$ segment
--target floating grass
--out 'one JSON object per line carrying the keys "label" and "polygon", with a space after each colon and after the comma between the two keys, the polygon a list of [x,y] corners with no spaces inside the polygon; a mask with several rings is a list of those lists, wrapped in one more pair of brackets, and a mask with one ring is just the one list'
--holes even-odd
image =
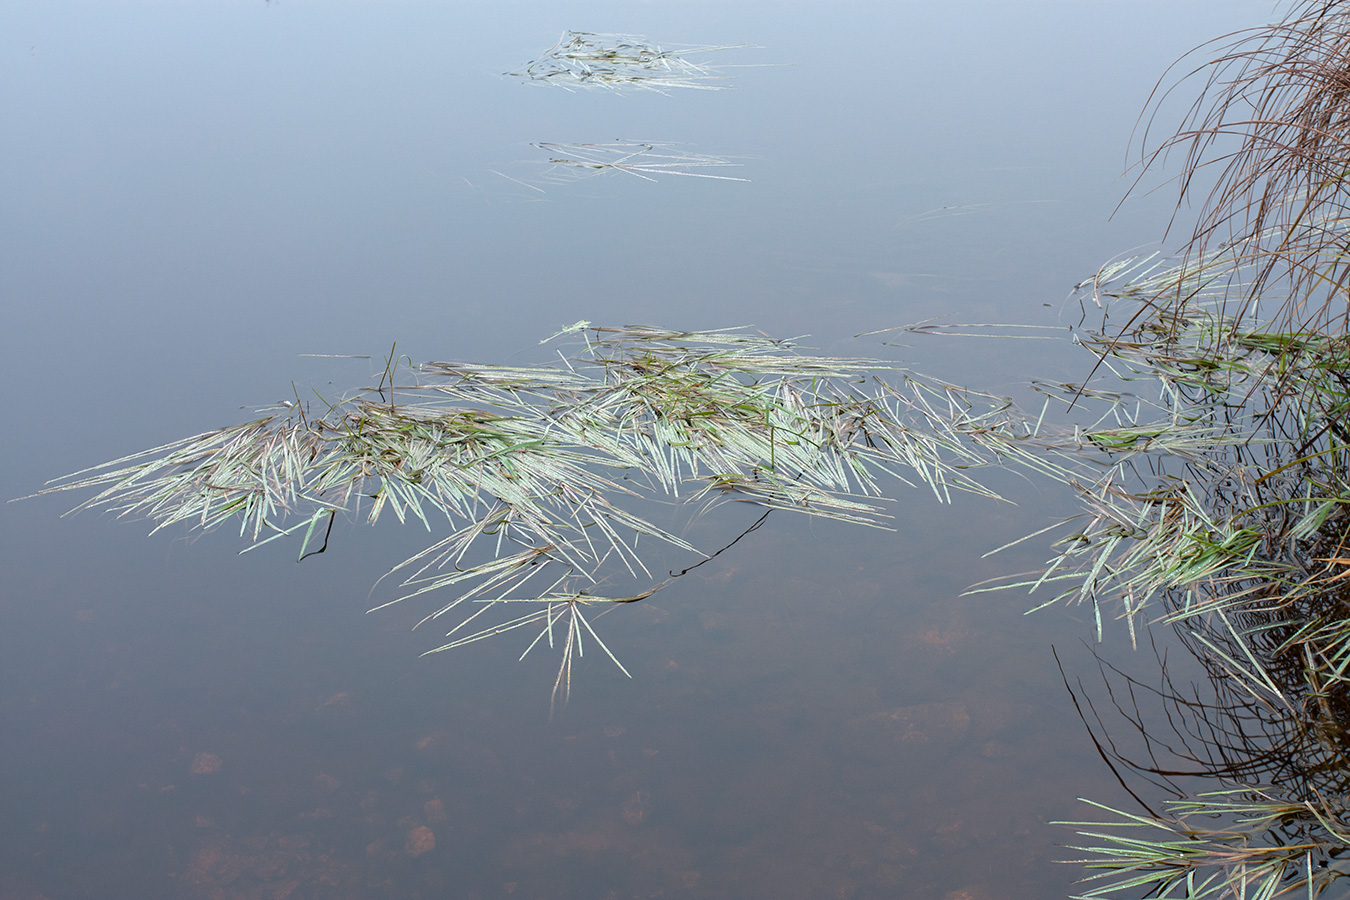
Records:
{"label": "floating grass", "polygon": [[[1071,847],[1090,856],[1068,861],[1085,867],[1091,874],[1081,882],[1085,889],[1071,896],[1078,900],[1144,896],[1190,900],[1227,897],[1265,900],[1293,894],[1314,897],[1342,874],[1335,870],[1313,870],[1313,856],[1320,846],[1314,842],[1264,843],[1258,839],[1274,823],[1300,811],[1302,807],[1273,801],[1264,803],[1233,798],[1223,793],[1209,793],[1195,800],[1172,803],[1169,817],[1138,816],[1087,800],[1091,805],[1114,816],[1106,821],[1061,823],[1079,828],[1079,836],[1095,842]],[[1214,823],[1214,818],[1226,818],[1232,823],[1228,828]]]}
{"label": "floating grass", "polygon": [[528,63],[518,72],[506,73],[531,83],[558,86],[571,90],[580,88],[622,90],[632,89],[662,92],[668,89],[720,90],[724,88],[723,78],[710,63],[694,61],[710,53],[744,47],[745,45],[710,46],[684,46],[669,51],[640,36],[566,31],[552,47],[537,59]]}
{"label": "floating grass", "polygon": [[[205,531],[235,521],[251,547],[298,535],[300,557],[325,550],[332,523],[340,514],[375,522],[390,517],[447,534],[391,570],[402,592],[382,607],[434,593],[443,597],[423,623],[456,618],[436,652],[531,626],[553,646],[558,631],[562,660],[554,697],[567,697],[572,659],[588,636],[612,659],[583,610],[642,600],[671,581],[652,574],[641,538],[693,555],[697,550],[640,508],[673,500],[701,513],[729,501],[867,526],[884,526],[884,479],[928,486],[940,500],[959,490],[994,497],[971,473],[990,457],[960,432],[982,435],[1002,427],[1006,401],[921,380],[880,361],[816,357],[748,331],[680,332],[651,328],[600,328],[581,324],[563,333],[580,351],[556,366],[516,367],[435,362],[400,371],[388,364],[377,385],[320,408],[296,403],[263,411],[262,418],[177,441],[59,479],[42,492],[91,491],[77,509],[107,508],[122,516],[150,518],[156,531],[176,524]],[[602,587],[619,575],[638,583],[633,591],[610,597]]]}
{"label": "floating grass", "polygon": [[647,181],[657,181],[659,176],[678,176],[744,182],[750,179],[695,170],[700,169],[734,167],[742,165],[723,157],[692,153],[671,144],[635,141],[617,141],[610,143],[565,144],[541,142],[534,145],[548,154],[549,168],[545,174],[546,180],[569,181],[579,178],[612,173],[626,174]]}

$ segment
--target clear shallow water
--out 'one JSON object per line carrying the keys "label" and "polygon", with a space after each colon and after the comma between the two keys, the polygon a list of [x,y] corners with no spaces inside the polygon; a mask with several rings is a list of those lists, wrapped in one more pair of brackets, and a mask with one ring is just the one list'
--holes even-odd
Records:
{"label": "clear shallow water", "polygon": [[[1072,377],[1080,360],[1055,345],[909,339],[902,349],[851,335],[929,318],[1062,324],[1063,295],[1105,257],[1158,236],[1167,197],[1132,203],[1111,222],[1134,118],[1162,67],[1196,42],[1264,17],[1258,4],[707,5],[327,5],[292,3],[193,6],[69,4],[7,10],[1,31],[0,252],[6,308],[6,496],[27,494],[48,477],[230,421],[299,387],[338,391],[364,383],[374,364],[301,359],[300,353],[383,353],[394,342],[413,358],[541,362],[536,340],[577,319],[697,328],[749,324],[838,353],[887,355],[948,378],[1004,391],[1028,377]],[[656,598],[603,620],[603,633],[635,676],[631,683],[598,659],[580,671],[569,709],[548,721],[549,658],[519,662],[511,640],[418,660],[436,635],[408,630],[425,608],[365,614],[377,575],[421,545],[412,530],[339,528],[333,551],[297,567],[288,548],[240,556],[229,533],[192,540],[90,515],[59,521],[63,497],[4,505],[0,702],[0,897],[1062,897],[1077,872],[1052,865],[1076,796],[1117,799],[1065,695],[1049,646],[1086,666],[1088,627],[1066,611],[1024,618],[1019,596],[958,598],[969,583],[1036,564],[1039,546],[985,560],[980,554],[1067,512],[1065,497],[1006,479],[1019,507],[964,501],[947,510],[921,491],[900,491],[893,534],[772,518],[763,530]],[[566,94],[498,77],[547,48],[565,27],[646,34],[663,43],[758,43],[725,56],[734,91],[669,95]],[[536,141],[607,141],[617,137],[685,141],[698,151],[744,158],[747,183],[599,178],[549,188],[540,201],[493,173],[529,171]],[[697,533],[709,548],[748,525],[731,513]]]}

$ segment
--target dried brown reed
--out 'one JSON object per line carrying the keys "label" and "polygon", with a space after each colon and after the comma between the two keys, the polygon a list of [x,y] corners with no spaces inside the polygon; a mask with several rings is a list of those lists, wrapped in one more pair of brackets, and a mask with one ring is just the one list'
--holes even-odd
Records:
{"label": "dried brown reed", "polygon": [[[1199,210],[1187,249],[1193,259],[1226,249],[1234,255],[1229,315],[1241,320],[1280,297],[1274,318],[1287,331],[1343,331],[1350,322],[1350,268],[1346,264],[1350,163],[1350,7],[1342,0],[1297,0],[1280,23],[1229,35],[1201,46],[1173,65],[1155,90],[1142,124],[1142,169],[1152,169],[1178,152],[1183,155],[1177,211],[1195,201]],[[1167,100],[1198,79],[1201,89],[1174,132],[1166,125]],[[1168,135],[1155,143],[1152,134],[1161,127]]]}

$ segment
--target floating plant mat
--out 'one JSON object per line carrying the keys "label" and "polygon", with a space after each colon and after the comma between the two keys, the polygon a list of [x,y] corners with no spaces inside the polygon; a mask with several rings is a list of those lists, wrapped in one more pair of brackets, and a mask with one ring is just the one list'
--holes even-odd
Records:
{"label": "floating plant mat", "polygon": [[577,178],[613,172],[624,173],[649,181],[655,181],[658,174],[744,182],[750,179],[690,170],[695,169],[734,167],[742,165],[723,157],[692,153],[672,144],[634,141],[616,141],[612,143],[584,143],[580,144],[538,143],[533,145],[549,154],[547,178],[556,181],[571,181]]}
{"label": "floating plant mat", "polygon": [[691,56],[746,47],[742,45],[681,47],[677,50],[665,50],[643,37],[623,34],[605,34],[567,31],[545,54],[525,66],[522,71],[506,74],[526,79],[531,83],[556,85],[571,89],[577,87],[590,88],[662,90],[669,88],[687,88],[718,91],[724,87],[711,66],[694,62]]}
{"label": "floating plant mat", "polygon": [[[566,331],[581,351],[556,365],[526,368],[436,362],[397,372],[392,360],[377,385],[341,400],[286,404],[248,422],[177,441],[58,480],[48,491],[96,490],[80,508],[101,507],[157,521],[156,530],[179,522],[203,530],[236,519],[253,546],[296,534],[301,556],[321,551],[337,514],[416,521],[433,531],[448,522],[449,534],[394,568],[405,592],[395,602],[439,590],[448,594],[423,621],[460,616],[438,651],[524,627],[536,635],[529,647],[560,640],[563,656],[557,687],[565,692],[572,651],[597,638],[588,611],[641,600],[672,580],[653,576],[643,558],[652,541],[691,555],[690,564],[711,557],[636,509],[655,500],[665,517],[672,499],[699,513],[731,501],[858,524],[884,525],[883,480],[925,485],[942,501],[954,490],[993,496],[970,472],[994,458],[1015,456],[1040,469],[1055,469],[1041,453],[1020,446],[1031,432],[1004,401],[915,376],[882,361],[817,357],[745,330],[687,333],[647,328],[590,328],[583,323]],[[599,586],[618,574],[637,584],[617,597]]]}

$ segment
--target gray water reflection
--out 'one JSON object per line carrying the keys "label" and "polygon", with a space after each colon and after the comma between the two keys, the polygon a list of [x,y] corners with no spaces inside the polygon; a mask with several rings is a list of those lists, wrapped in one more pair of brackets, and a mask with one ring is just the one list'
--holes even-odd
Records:
{"label": "gray water reflection", "polygon": [[[947,313],[960,320],[1056,322],[1064,291],[1107,256],[1156,235],[1164,202],[1142,203],[1108,224],[1133,117],[1165,63],[1199,40],[1262,18],[1257,3],[1212,3],[1178,10],[1158,4],[606,5],[468,5],[255,4],[201,6],[50,4],[6,11],[3,41],[0,253],[9,322],[0,340],[10,385],[5,494],[16,496],[63,472],[243,417],[240,405],[364,383],[369,365],[298,359],[299,353],[382,353],[394,342],[413,357],[538,362],[537,339],[576,319],[713,327],[752,323],[778,335],[810,333],[825,351],[897,354],[938,375],[998,387],[1071,370],[1077,361],[1052,351],[915,340],[902,351],[848,336]],[[90,516],[58,521],[59,500],[3,506],[4,623],[0,630],[0,897],[1061,897],[1076,873],[1050,865],[1077,795],[1116,800],[1068,703],[1047,650],[1088,634],[1068,612],[1023,619],[1018,598],[956,598],[968,583],[1039,562],[1036,546],[985,561],[979,554],[1050,520],[1066,501],[1009,480],[1020,506],[939,508],[919,490],[901,496],[894,534],[774,519],[748,542],[649,602],[601,622],[634,681],[592,659],[565,714],[546,718],[553,663],[508,642],[418,661],[435,636],[408,630],[425,609],[365,615],[374,578],[418,545],[418,534],[339,528],[333,552],[299,566],[279,547],[240,558],[228,533],[191,542]],[[687,96],[566,95],[498,78],[571,28],[638,32],[674,42],[755,42],[767,67],[737,70],[734,91]],[[620,136],[687,142],[708,153],[747,156],[746,183],[584,181],[531,203],[497,190],[492,171],[529,157],[531,141],[608,141]],[[706,523],[706,547],[748,525],[731,516]]]}

